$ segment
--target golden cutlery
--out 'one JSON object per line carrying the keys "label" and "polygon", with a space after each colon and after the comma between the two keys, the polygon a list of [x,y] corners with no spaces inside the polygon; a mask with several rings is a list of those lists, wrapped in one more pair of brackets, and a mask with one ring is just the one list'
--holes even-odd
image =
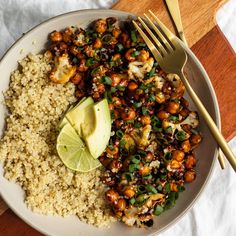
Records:
{"label": "golden cutlery", "polygon": [[171,16],[178,32],[180,39],[188,46],[183,30],[183,28],[181,18],[179,6],[178,0],[165,0],[166,3]]}
{"label": "golden cutlery", "polygon": [[[157,27],[146,14],[144,14],[152,29],[152,30],[145,23],[139,16],[138,19],[142,25],[151,37],[154,42],[156,43],[157,47],[155,46],[149,38],[138,25],[135,21],[133,21],[134,25],[140,34],[151,51],[154,57],[157,61],[163,70],[168,73],[173,73],[178,74],[181,79],[189,95],[196,106],[199,112],[204,119],[208,127],[216,141],[225,155],[227,159],[235,171],[236,173],[236,159],[233,153],[211,117],[193,89],[184,75],[183,70],[187,60],[187,55],[184,49],[179,42],[176,36],[170,32],[166,26],[157,18],[151,10],[149,10],[150,13],[159,27]],[[158,36],[158,38],[154,35],[153,30],[155,31]],[[162,30],[160,32],[159,28]]]}
{"label": "golden cutlery", "polygon": [[[183,27],[182,24],[180,10],[179,5],[179,1],[177,0],[165,0],[165,1],[167,5],[168,9],[173,21],[178,33],[180,39],[184,42],[186,46],[188,46],[184,33]],[[225,169],[225,164],[223,154],[221,150],[219,148],[218,155],[218,160],[222,169]]]}

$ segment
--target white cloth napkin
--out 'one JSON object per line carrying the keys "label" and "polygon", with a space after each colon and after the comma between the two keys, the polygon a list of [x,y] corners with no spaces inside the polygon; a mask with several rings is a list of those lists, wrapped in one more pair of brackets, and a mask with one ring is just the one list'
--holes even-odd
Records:
{"label": "white cloth napkin", "polygon": [[[222,171],[217,163],[212,177],[204,192],[193,208],[177,223],[169,229],[161,234],[161,236],[203,236],[207,235],[222,236],[232,236],[236,235],[236,206],[235,202],[236,196],[236,181],[235,174],[228,164],[226,170]],[[32,0],[0,0],[0,37],[1,41],[0,48],[0,58],[6,50],[22,33],[27,31],[37,24],[53,16],[66,12],[74,10],[90,8],[109,8],[116,0],[57,0],[42,0],[38,1]],[[236,50],[236,38],[235,21],[234,17],[236,14],[236,0],[231,0],[217,16],[218,23],[226,35]],[[236,154],[236,137],[230,143]]]}
{"label": "white cloth napkin", "polygon": [[223,32],[233,48],[236,53],[236,22],[235,18],[236,14],[236,0],[230,0],[218,11],[216,16],[217,22],[219,26]]}

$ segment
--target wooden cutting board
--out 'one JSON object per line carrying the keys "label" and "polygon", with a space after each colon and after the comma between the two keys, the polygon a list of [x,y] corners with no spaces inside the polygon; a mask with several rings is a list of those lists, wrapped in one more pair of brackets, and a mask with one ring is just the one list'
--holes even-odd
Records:
{"label": "wooden cutting board", "polygon": [[[236,135],[236,55],[220,31],[215,21],[215,14],[217,10],[227,0],[218,0],[214,1],[210,0],[179,0],[183,25],[187,40],[193,51],[202,63],[206,70],[216,91],[217,96],[221,113],[222,131],[226,139],[229,140]],[[113,6],[113,9],[135,13],[141,15],[149,9],[151,9],[174,33],[174,29],[163,0],[135,0],[129,1],[125,0],[121,0]],[[42,234],[33,229],[14,214],[0,199],[0,235],[9,236],[13,235],[36,236],[42,235]]]}

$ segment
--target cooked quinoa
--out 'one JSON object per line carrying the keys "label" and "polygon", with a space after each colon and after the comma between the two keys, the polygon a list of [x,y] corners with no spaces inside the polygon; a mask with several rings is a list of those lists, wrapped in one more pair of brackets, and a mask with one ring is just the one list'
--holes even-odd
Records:
{"label": "cooked quinoa", "polygon": [[43,54],[36,55],[31,54],[19,62],[19,68],[11,74],[9,89],[4,93],[6,106],[9,110],[9,115],[6,120],[6,128],[4,136],[0,142],[0,160],[4,162],[5,177],[9,180],[17,182],[22,187],[25,192],[25,201],[28,207],[35,212],[43,214],[48,214],[65,216],[70,215],[76,215],[83,221],[96,226],[106,226],[114,220],[104,198],[105,186],[99,181],[102,173],[102,169],[97,169],[87,173],[80,173],[72,171],[65,166],[57,155],[56,147],[57,129],[58,122],[70,104],[77,100],[74,96],[75,86],[71,83],[67,83],[63,85],[53,83],[48,80],[48,73],[51,69],[50,60]]}

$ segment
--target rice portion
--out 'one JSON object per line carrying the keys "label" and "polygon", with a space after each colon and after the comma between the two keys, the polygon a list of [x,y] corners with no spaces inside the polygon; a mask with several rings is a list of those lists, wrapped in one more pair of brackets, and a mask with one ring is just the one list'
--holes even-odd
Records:
{"label": "rice portion", "polygon": [[87,223],[97,226],[106,226],[114,220],[104,198],[105,187],[100,181],[100,177],[102,173],[102,169],[97,169],[87,173],[80,173],[72,171],[65,166],[57,155],[56,146],[56,139],[58,134],[57,127],[59,121],[69,105],[76,101],[74,95],[75,87],[71,82],[63,85],[53,83],[48,80],[48,76],[51,66],[47,57],[41,54],[37,55],[30,54],[19,63],[19,68],[11,74],[9,89],[4,93],[5,101],[10,113],[6,120],[6,130],[3,137],[0,142],[0,159],[4,164],[5,177],[9,180],[19,183],[25,192],[25,201],[28,207],[35,212],[43,214],[55,214],[63,216],[72,215],[77,215],[79,219]]}

